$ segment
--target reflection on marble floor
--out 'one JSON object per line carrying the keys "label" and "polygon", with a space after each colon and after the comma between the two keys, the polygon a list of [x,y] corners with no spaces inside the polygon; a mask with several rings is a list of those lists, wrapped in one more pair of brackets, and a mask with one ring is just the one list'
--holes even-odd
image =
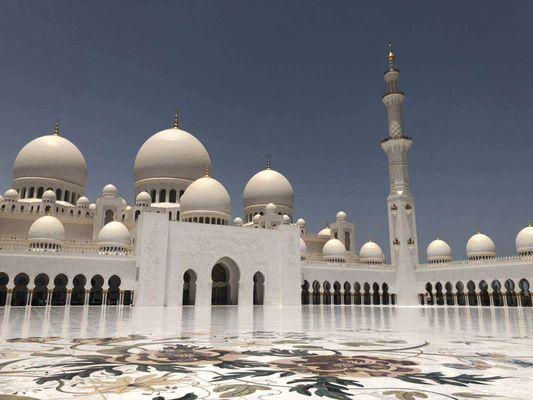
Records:
{"label": "reflection on marble floor", "polygon": [[533,311],[528,309],[411,308],[336,306],[292,308],[230,307],[194,308],[90,308],[84,307],[18,309],[0,309],[0,399],[212,399],[225,398],[266,399],[316,398],[347,399],[530,399],[533,375]]}

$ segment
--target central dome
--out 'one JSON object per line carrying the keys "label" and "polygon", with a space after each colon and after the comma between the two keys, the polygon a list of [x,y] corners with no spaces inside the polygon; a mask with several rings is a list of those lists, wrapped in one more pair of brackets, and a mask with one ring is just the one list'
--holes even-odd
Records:
{"label": "central dome", "polygon": [[34,139],[22,148],[16,157],[13,169],[13,179],[16,180],[22,178],[46,178],[55,179],[84,187],[86,182],[87,172],[86,162],[81,152],[73,143],[61,136],[54,134],[47,135]]}
{"label": "central dome", "polygon": [[170,128],[157,133],[150,137],[142,146],[138,152],[134,162],[135,178],[137,182],[145,179],[162,178],[174,178],[190,180],[195,180],[203,176],[206,167],[211,165],[211,161],[208,153],[204,146],[196,137],[184,130],[177,128]]}

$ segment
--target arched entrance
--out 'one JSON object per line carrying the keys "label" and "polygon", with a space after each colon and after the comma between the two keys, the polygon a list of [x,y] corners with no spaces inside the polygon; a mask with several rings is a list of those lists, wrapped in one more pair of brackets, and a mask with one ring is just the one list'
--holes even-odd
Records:
{"label": "arched entrance", "polygon": [[62,306],[66,305],[67,299],[67,289],[66,287],[68,282],[68,278],[63,274],[58,274],[54,279],[54,286],[52,296],[51,304],[54,306]]}
{"label": "arched entrance", "polygon": [[265,279],[263,274],[259,271],[254,274],[253,279],[253,305],[263,305],[264,299],[264,283]]}
{"label": "arched entrance", "polygon": [[13,290],[12,298],[11,303],[12,306],[26,306],[27,302],[27,298],[29,278],[27,274],[21,273],[15,277],[14,282],[15,286]]}
{"label": "arched entrance", "polygon": [[183,290],[182,305],[195,305],[196,282],[197,278],[196,274],[193,270],[189,269],[184,273],[183,278],[184,283],[183,284]]}
{"label": "arched entrance", "polygon": [[45,306],[46,304],[48,294],[48,290],[47,286],[49,282],[49,277],[45,274],[38,274],[34,281],[35,287],[33,293],[31,302],[32,306]]}
{"label": "arched entrance", "polygon": [[240,275],[237,264],[232,260],[228,258],[223,258],[215,264],[211,272],[212,282],[212,298],[211,305],[238,305],[238,287]]}
{"label": "arched entrance", "polygon": [[116,275],[114,275],[109,278],[108,283],[109,287],[107,295],[107,305],[118,305],[120,301],[120,289],[121,279]]}

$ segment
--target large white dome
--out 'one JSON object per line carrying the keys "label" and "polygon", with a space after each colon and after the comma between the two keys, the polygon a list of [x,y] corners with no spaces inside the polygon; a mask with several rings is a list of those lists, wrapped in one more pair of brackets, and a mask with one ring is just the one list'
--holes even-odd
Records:
{"label": "large white dome", "polygon": [[268,168],[254,175],[246,184],[243,195],[244,205],[245,208],[250,206],[265,205],[272,202],[278,206],[284,206],[293,208],[294,200],[294,194],[292,186],[285,176],[280,173]]}
{"label": "large white dome", "polygon": [[208,152],[200,141],[190,133],[178,128],[171,128],[159,132],[150,137],[142,146],[138,152],[134,162],[135,178],[136,181],[155,178],[179,178],[189,180],[195,180],[202,176],[207,166],[211,166],[211,162]]}
{"label": "large white dome", "polygon": [[28,233],[28,240],[32,243],[59,243],[65,241],[65,230],[63,224],[56,218],[52,216],[43,216],[34,221],[30,227]]}
{"label": "large white dome", "polygon": [[205,176],[194,181],[185,191],[180,200],[180,209],[181,213],[185,214],[192,211],[196,214],[200,214],[203,212],[218,212],[231,215],[231,202],[229,194],[223,185],[215,179],[208,176]]}
{"label": "large white dome", "polygon": [[484,234],[478,232],[471,237],[468,241],[466,247],[467,258],[473,258],[496,257],[496,252],[495,245],[491,238]]}
{"label": "large white dome", "polygon": [[516,250],[518,254],[533,254],[533,226],[529,225],[521,230],[516,237]]}
{"label": "large white dome", "polygon": [[322,252],[323,258],[330,260],[345,260],[347,253],[347,251],[344,245],[340,240],[332,238],[326,242],[323,248]]}
{"label": "large white dome", "polygon": [[98,235],[98,242],[100,246],[125,246],[130,245],[130,234],[128,229],[123,223],[116,221],[111,221],[102,227]]}
{"label": "large white dome", "polygon": [[55,135],[47,135],[34,139],[23,147],[16,157],[13,169],[13,179],[28,178],[46,178],[55,179],[84,187],[86,182],[87,172],[86,162],[81,152],[73,143],[61,136]]}
{"label": "large white dome", "polygon": [[449,245],[444,241],[439,239],[435,239],[429,244],[427,248],[427,258],[428,262],[434,262],[451,261],[453,257],[452,256],[452,251]]}
{"label": "large white dome", "polygon": [[380,246],[376,243],[372,241],[369,241],[363,245],[360,250],[359,256],[361,261],[365,263],[384,263],[384,255]]}
{"label": "large white dome", "polygon": [[326,227],[324,228],[318,232],[318,236],[326,237],[330,238],[331,236],[331,231],[329,227]]}

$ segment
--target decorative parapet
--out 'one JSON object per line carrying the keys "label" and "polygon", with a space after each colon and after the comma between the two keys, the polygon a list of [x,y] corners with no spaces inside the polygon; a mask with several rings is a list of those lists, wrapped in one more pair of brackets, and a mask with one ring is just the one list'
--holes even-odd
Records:
{"label": "decorative parapet", "polygon": [[319,264],[321,268],[344,268],[348,267],[352,268],[370,270],[393,270],[394,268],[392,265],[380,263],[364,263],[360,261],[358,256],[351,254],[347,255],[345,261],[339,262],[324,259],[320,253],[309,253],[305,256],[302,256],[300,262],[302,266],[307,266],[311,267],[315,264]]}
{"label": "decorative parapet", "polygon": [[423,270],[430,269],[443,269],[453,267],[453,268],[460,267],[477,267],[485,265],[499,265],[528,264],[533,263],[533,255],[527,255],[521,256],[518,255],[514,256],[508,256],[479,259],[465,260],[458,260],[434,263],[417,264],[417,269]]}
{"label": "decorative parapet", "polygon": [[92,256],[113,257],[131,257],[135,255],[134,248],[127,254],[102,254],[97,243],[79,243],[67,242],[63,243],[60,251],[33,251],[29,250],[29,243],[25,240],[0,240],[0,254],[21,254],[51,256],[57,256],[74,254],[76,255],[87,254]]}

